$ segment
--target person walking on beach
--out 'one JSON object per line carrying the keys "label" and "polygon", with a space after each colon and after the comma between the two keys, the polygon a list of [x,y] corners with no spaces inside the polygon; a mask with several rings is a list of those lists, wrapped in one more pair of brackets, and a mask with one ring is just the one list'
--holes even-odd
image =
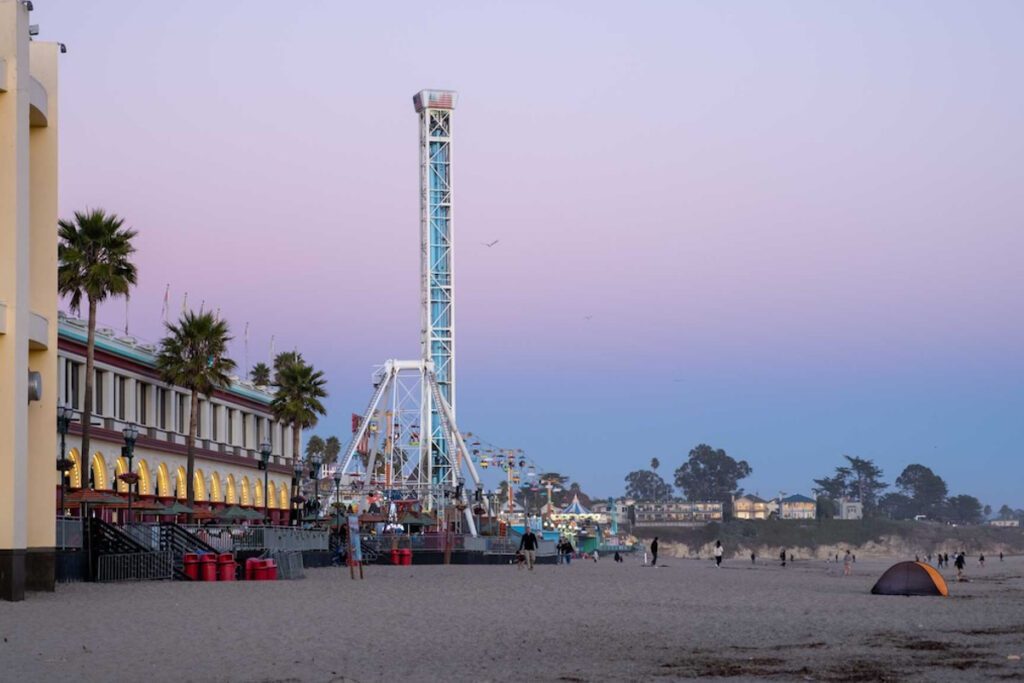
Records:
{"label": "person walking on beach", "polygon": [[657,567],[658,545],[658,537],[656,536],[653,540],[650,545],[650,549],[652,557],[651,567]]}
{"label": "person walking on beach", "polygon": [[750,557],[752,565],[756,565],[756,553],[752,551],[750,555]]}
{"label": "person walking on beach", "polygon": [[536,536],[530,528],[526,527],[525,531],[521,539],[519,549],[524,555],[527,568],[532,571],[533,570],[536,557],[536,552],[538,545],[538,540]]}
{"label": "person walking on beach", "polygon": [[999,553],[999,558],[1000,562],[1003,562],[1004,560],[1004,553],[1002,552]]}
{"label": "person walking on beach", "polygon": [[784,567],[786,566],[786,552],[785,548],[783,548],[780,553],[779,558],[780,556],[781,566]]}
{"label": "person walking on beach", "polygon": [[849,550],[847,550],[844,559],[843,566],[844,564],[843,572],[843,576],[850,576],[852,572],[852,555]]}
{"label": "person walking on beach", "polygon": [[716,568],[719,568],[721,566],[723,555],[724,550],[720,540],[716,540],[716,543],[714,551],[715,560],[716,564]]}
{"label": "person walking on beach", "polygon": [[961,551],[955,555],[954,564],[956,571],[956,577],[957,581],[965,581],[966,577],[964,571],[966,561],[964,552]]}
{"label": "person walking on beach", "polygon": [[979,563],[982,568],[984,567],[985,563],[985,557],[983,553],[979,555]]}

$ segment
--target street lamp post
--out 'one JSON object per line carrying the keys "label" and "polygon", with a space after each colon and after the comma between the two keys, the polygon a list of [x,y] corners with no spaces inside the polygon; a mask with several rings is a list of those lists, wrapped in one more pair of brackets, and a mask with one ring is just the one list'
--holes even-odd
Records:
{"label": "street lamp post", "polygon": [[132,500],[133,488],[137,481],[137,475],[134,474],[132,464],[135,444],[139,434],[139,430],[134,423],[131,423],[122,430],[125,444],[123,448],[123,453],[128,462],[128,466],[127,473],[121,475],[122,481],[125,481],[128,487],[128,512],[127,519],[130,524],[133,520],[132,511]]}
{"label": "street lamp post", "polygon": [[293,525],[299,525],[300,511],[299,506],[304,499],[301,494],[301,481],[304,469],[301,461],[296,457],[293,464],[293,491],[291,516],[292,514]]}
{"label": "street lamp post", "polygon": [[74,418],[74,410],[68,406],[61,404],[57,409],[57,427],[60,438],[60,453],[57,459],[57,468],[60,473],[61,481],[60,515],[63,517],[65,513],[66,472],[73,463],[67,458],[66,449],[66,436],[69,430],[70,424]]}
{"label": "street lamp post", "polygon": [[260,459],[260,467],[264,472],[263,499],[264,497],[264,514],[265,520],[269,525],[269,515],[268,511],[269,505],[269,501],[267,493],[268,479],[269,461],[272,451],[272,447],[269,441],[265,440],[259,445]]}
{"label": "street lamp post", "polygon": [[320,508],[319,499],[319,481],[320,471],[322,463],[322,459],[320,455],[314,453],[310,455],[310,477],[313,482],[315,494],[315,505],[314,509],[319,522],[319,512]]}
{"label": "street lamp post", "polygon": [[341,508],[340,497],[340,491],[341,475],[337,471],[333,478],[335,487],[335,498],[336,522],[339,526],[341,517],[340,512]]}

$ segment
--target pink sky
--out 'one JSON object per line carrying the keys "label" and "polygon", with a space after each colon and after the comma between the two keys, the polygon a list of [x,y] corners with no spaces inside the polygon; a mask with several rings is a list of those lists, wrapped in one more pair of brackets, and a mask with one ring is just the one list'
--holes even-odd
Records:
{"label": "pink sky", "polygon": [[[1020,3],[542,3],[495,4],[210,2],[140,3],[36,0],[40,38],[68,43],[61,74],[62,216],[87,205],[117,211],[139,230],[140,284],[132,302],[133,331],[152,340],[159,335],[160,301],[169,282],[176,311],[184,291],[230,318],[240,339],[245,321],[251,322],[250,361],[263,359],[275,334],[278,350],[297,347],[330,377],[332,414],[319,431],[340,433],[366,400],[370,367],[386,358],[418,355],[417,129],[410,96],[423,87],[459,90],[455,124],[460,426],[526,449],[543,467],[570,472],[591,491],[617,494],[623,476],[656,455],[673,470],[697,442],[708,441],[752,462],[749,490],[805,492],[847,452],[878,459],[891,482],[910,461],[932,465],[958,491],[1020,506],[1022,386],[1024,210],[1021,205],[1024,97],[1016,84],[1024,64]],[[101,313],[111,326],[123,325],[122,304]]]}

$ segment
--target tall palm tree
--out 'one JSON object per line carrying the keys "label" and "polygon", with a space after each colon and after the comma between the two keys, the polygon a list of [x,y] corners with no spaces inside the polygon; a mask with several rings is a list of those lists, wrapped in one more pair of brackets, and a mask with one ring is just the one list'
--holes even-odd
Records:
{"label": "tall palm tree", "polygon": [[343,446],[337,436],[330,436],[325,440],[324,453],[324,460],[325,464],[330,464],[335,463]]}
{"label": "tall palm tree", "polygon": [[[280,354],[275,361],[276,371],[274,383],[276,391],[270,407],[276,419],[292,426],[293,450],[293,468],[300,453],[301,431],[317,424],[319,417],[327,412],[320,400],[328,395],[325,389],[326,381],[322,373],[303,361],[300,355],[296,353],[290,359],[278,364],[277,360],[286,354]],[[298,495],[298,480],[292,479],[293,499]]]}
{"label": "tall palm tree", "polygon": [[305,452],[307,459],[315,455],[323,457],[325,449],[325,441],[320,436],[314,435],[309,438],[305,448]]}
{"label": "tall palm tree", "polygon": [[257,362],[252,368],[250,372],[250,380],[257,386],[268,386],[270,383],[271,372],[269,366],[262,362]]}
{"label": "tall palm tree", "polygon": [[656,457],[655,457],[651,459],[650,463],[650,467],[652,471],[656,471],[660,465],[660,460]]}
{"label": "tall palm tree", "polygon": [[186,499],[189,506],[194,503],[195,489],[194,483],[195,447],[199,399],[200,394],[209,397],[215,389],[227,387],[231,381],[229,374],[236,366],[235,362],[227,356],[227,346],[231,338],[227,322],[219,319],[212,312],[198,313],[191,311],[184,313],[177,324],[166,323],[168,335],[161,341],[157,361],[157,368],[163,381],[170,385],[180,386],[191,390],[191,401],[187,445]]}
{"label": "tall palm tree", "polygon": [[113,213],[108,214],[102,209],[95,209],[74,213],[74,221],[59,220],[58,271],[58,287],[61,295],[70,297],[70,309],[78,314],[84,297],[87,301],[88,315],[88,327],[84,397],[81,422],[82,428],[81,452],[88,463],[93,402],[96,313],[98,304],[109,297],[128,295],[130,288],[137,282],[137,270],[130,257],[136,251],[131,241],[138,233],[134,230],[122,227],[124,220]]}

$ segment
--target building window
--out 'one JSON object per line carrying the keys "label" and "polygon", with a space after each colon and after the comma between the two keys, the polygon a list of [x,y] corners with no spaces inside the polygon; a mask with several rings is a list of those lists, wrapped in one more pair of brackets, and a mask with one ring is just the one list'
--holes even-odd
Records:
{"label": "building window", "polygon": [[98,369],[95,370],[94,383],[94,398],[95,414],[101,416],[105,414],[103,397],[104,393],[103,388],[107,373]]}
{"label": "building window", "polygon": [[141,425],[148,425],[148,415],[147,411],[148,405],[148,397],[149,385],[138,381],[136,384],[136,422]]}
{"label": "building window", "polygon": [[126,399],[127,377],[119,376],[116,381],[116,394],[115,398],[116,408],[116,415],[119,420],[124,420],[126,412]]}
{"label": "building window", "polygon": [[186,395],[182,394],[177,394],[177,420],[176,431],[183,434],[186,433],[185,418],[187,408]]}
{"label": "building window", "polygon": [[156,426],[161,429],[166,429],[167,389],[156,388],[154,397],[155,399],[155,408]]}
{"label": "building window", "polygon": [[212,429],[209,438],[219,442],[219,415],[220,411],[218,405],[210,403],[210,408],[212,420]]}
{"label": "building window", "polygon": [[206,415],[206,410],[205,410],[207,403],[201,399],[200,399],[198,403],[197,428],[197,438],[206,438],[206,431],[205,431],[207,420],[205,419]]}
{"label": "building window", "polygon": [[64,403],[69,406],[77,410],[81,410],[80,369],[82,364],[67,359],[65,367],[65,372]]}

